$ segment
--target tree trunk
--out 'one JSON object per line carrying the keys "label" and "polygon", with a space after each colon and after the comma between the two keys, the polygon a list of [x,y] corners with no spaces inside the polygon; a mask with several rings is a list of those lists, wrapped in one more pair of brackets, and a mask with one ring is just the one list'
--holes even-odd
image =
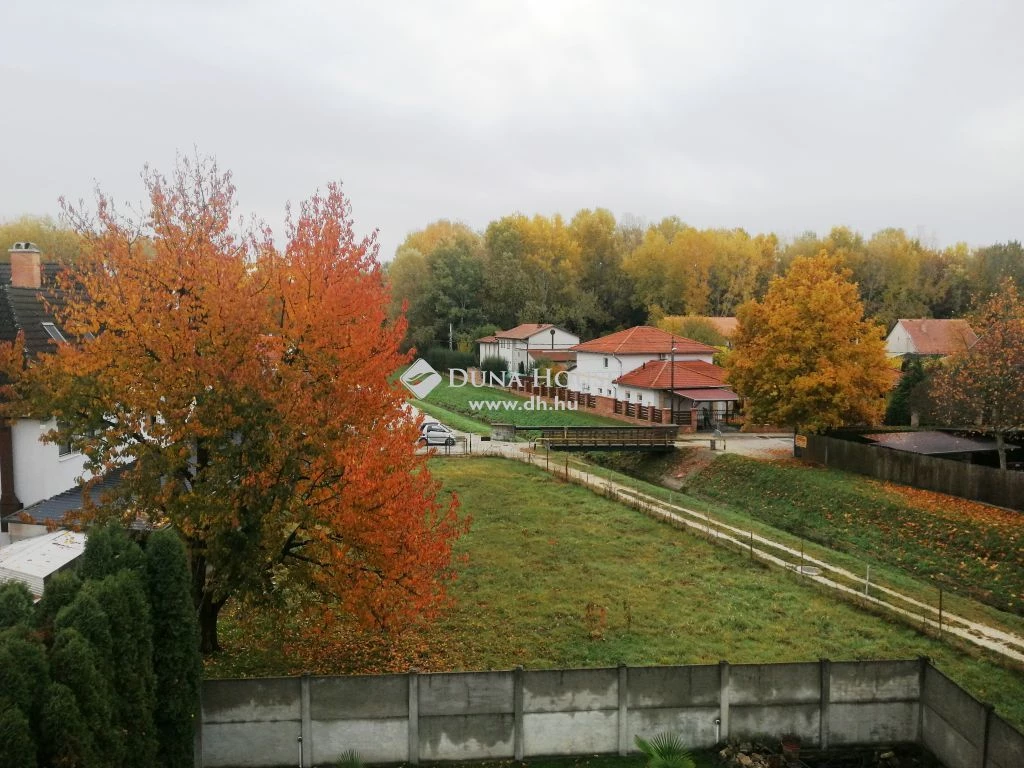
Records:
{"label": "tree trunk", "polygon": [[225,601],[215,601],[206,593],[199,607],[199,619],[201,634],[201,652],[206,656],[220,650],[217,631],[217,624],[219,613]]}
{"label": "tree trunk", "polygon": [[1007,461],[1006,452],[1005,437],[1002,432],[996,432],[995,436],[999,461],[999,466],[1001,470],[1007,470]]}

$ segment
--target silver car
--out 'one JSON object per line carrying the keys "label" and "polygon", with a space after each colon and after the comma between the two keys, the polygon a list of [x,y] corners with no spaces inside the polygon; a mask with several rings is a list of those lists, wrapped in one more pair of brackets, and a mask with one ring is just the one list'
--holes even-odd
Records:
{"label": "silver car", "polygon": [[456,442],[455,434],[447,427],[439,423],[432,423],[423,425],[418,443],[424,446],[454,446]]}

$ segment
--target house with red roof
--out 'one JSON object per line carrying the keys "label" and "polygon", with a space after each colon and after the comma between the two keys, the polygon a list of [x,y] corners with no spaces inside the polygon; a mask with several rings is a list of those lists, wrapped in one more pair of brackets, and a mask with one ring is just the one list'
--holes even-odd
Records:
{"label": "house with red roof", "polygon": [[886,340],[886,347],[889,357],[895,357],[910,354],[916,355],[947,356],[967,349],[977,341],[977,336],[967,321],[962,319],[899,319],[890,332]]}
{"label": "house with red roof", "polygon": [[707,420],[725,412],[739,398],[724,385],[724,370],[713,364],[714,347],[649,326],[638,326],[576,345],[576,367],[570,372],[568,388],[578,393],[596,396],[598,409],[609,413],[666,423],[678,412],[677,422],[689,423],[693,412],[707,412]]}
{"label": "house with red roof", "polygon": [[523,373],[531,369],[538,359],[547,359],[553,362],[569,365],[574,361],[576,356],[572,349],[580,341],[578,336],[549,323],[528,323],[478,339],[480,362],[489,357],[500,357],[506,361],[509,371]]}

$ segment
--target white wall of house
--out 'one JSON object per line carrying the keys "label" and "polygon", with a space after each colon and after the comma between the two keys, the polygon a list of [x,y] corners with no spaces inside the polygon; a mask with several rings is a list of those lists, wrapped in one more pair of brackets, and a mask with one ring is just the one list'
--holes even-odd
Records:
{"label": "white wall of house", "polygon": [[526,371],[534,364],[534,357],[530,355],[530,350],[549,350],[564,351],[579,343],[579,338],[575,335],[554,327],[555,332],[552,337],[551,329],[545,329],[525,339],[498,338],[496,343],[480,343],[480,361],[489,356],[501,356],[508,364],[508,368],[511,372]]}
{"label": "white wall of house", "polygon": [[44,422],[22,419],[15,422],[12,429],[14,490],[23,505],[28,506],[41,500],[49,498],[76,486],[78,477],[84,474],[85,457],[78,452],[61,457],[58,444],[43,443],[40,437],[55,426],[54,421]]}
{"label": "white wall of house", "polygon": [[910,335],[901,323],[897,323],[889,334],[886,340],[886,346],[887,354],[891,357],[907,354],[915,354],[917,350]]}
{"label": "white wall of house", "polygon": [[[614,384],[614,380],[648,362],[669,359],[669,355],[660,353],[617,355],[579,351],[577,354],[576,367],[569,375],[569,388],[578,391],[598,395],[613,397],[624,401],[624,387]],[[685,354],[677,353],[673,359],[678,362],[689,361],[697,361],[712,362],[713,353],[699,354],[693,353]],[[652,392],[650,390],[633,388],[636,393]],[[646,394],[643,402],[647,402]]]}
{"label": "white wall of house", "polygon": [[657,408],[668,407],[668,395],[662,391],[643,388],[624,386],[619,386],[618,390],[619,394],[618,398],[625,401],[642,405],[658,407]]}
{"label": "white wall of house", "polygon": [[479,362],[481,365],[486,358],[500,356],[498,342],[481,342],[479,345]]}

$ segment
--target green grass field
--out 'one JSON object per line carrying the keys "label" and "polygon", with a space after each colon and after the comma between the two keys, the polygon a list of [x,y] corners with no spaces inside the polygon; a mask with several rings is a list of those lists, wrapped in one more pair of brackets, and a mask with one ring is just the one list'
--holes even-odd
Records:
{"label": "green grass field", "polygon": [[521,664],[529,668],[705,663],[726,659],[734,663],[832,659],[931,657],[941,669],[1019,726],[1024,723],[1024,675],[922,635],[905,626],[839,601],[788,573],[771,570],[695,536],[654,521],[633,510],[533,468],[503,459],[433,460],[431,469],[449,491],[458,492],[465,512],[473,516],[473,527],[456,547],[463,558],[448,615],[386,653],[367,647],[370,641],[338,628],[350,640],[303,651],[295,639],[296,628],[281,624],[280,617],[261,619],[230,612],[223,620],[223,643],[230,650],[207,665],[211,676],[286,674],[301,671],[341,673],[402,670],[505,669]]}
{"label": "green grass field", "polygon": [[[490,424],[498,423],[514,424],[518,427],[543,426],[622,426],[624,422],[594,414],[585,410],[549,410],[539,408],[532,410],[523,410],[522,405],[530,402],[530,398],[489,387],[475,387],[468,384],[461,387],[452,387],[446,379],[431,392],[425,400],[419,401],[413,400],[414,404],[428,411],[432,407]],[[486,406],[475,410],[470,402],[489,402],[497,405],[497,409],[491,410]],[[515,409],[505,409],[501,404],[510,402],[518,405]],[[435,410],[432,415],[441,418]]]}

